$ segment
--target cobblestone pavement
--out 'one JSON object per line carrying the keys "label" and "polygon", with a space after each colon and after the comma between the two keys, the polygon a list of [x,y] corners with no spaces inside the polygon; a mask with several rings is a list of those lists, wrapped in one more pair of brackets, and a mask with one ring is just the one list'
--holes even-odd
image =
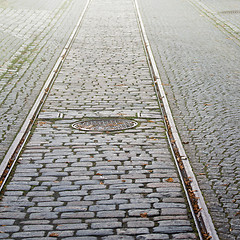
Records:
{"label": "cobblestone pavement", "polygon": [[49,73],[77,22],[86,1],[60,0],[44,0],[32,1],[24,0],[10,1],[0,0],[0,161],[2,160],[12,141],[15,135],[18,131],[41,88]]}
{"label": "cobblestone pavement", "polygon": [[[234,38],[214,21],[198,10],[192,3],[198,4],[198,1],[187,1],[167,0],[159,1],[153,0],[147,1],[139,0],[140,8],[145,26],[158,66],[177,126],[194,170],[221,239],[240,239],[240,187],[239,183],[240,175],[239,142],[239,104],[240,54],[239,39]],[[213,13],[233,9],[240,9],[239,1],[202,1],[210,7],[214,6]],[[239,28],[239,15],[231,13],[227,21]]]}
{"label": "cobblestone pavement", "polygon": [[[0,237],[12,239],[85,239],[89,240],[102,239],[106,240],[157,239],[196,239],[192,226],[174,162],[168,147],[163,121],[159,108],[142,43],[132,0],[93,0],[90,5],[78,34],[39,117],[31,138],[22,154],[14,175],[7,187],[1,202],[0,225]],[[71,128],[71,124],[80,119],[110,117],[134,119],[140,123],[137,127],[123,131],[99,133],[83,131]]]}
{"label": "cobblestone pavement", "polygon": [[192,2],[194,2],[197,4],[202,3],[210,10],[216,15],[218,15],[226,21],[238,27],[239,29],[240,25],[240,4],[238,0],[192,0]]}

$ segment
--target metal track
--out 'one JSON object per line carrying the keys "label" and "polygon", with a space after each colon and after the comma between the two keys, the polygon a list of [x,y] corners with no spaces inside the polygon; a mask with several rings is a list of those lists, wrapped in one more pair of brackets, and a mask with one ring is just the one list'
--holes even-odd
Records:
{"label": "metal track", "polygon": [[34,104],[24,122],[20,130],[13,141],[0,166],[0,190],[1,192],[17,160],[19,155],[25,144],[29,136],[34,123],[48,95],[50,90],[67,55],[72,45],[74,39],[81,25],[84,16],[87,10],[91,0],[87,0],[87,2],[81,15],[75,27],[59,57],[48,77],[43,87]]}
{"label": "metal track", "polygon": [[214,226],[210,215],[209,215],[207,207],[200,189],[197,182],[196,178],[192,170],[191,166],[184,149],[173,118],[166,95],[164,90],[158,70],[149,42],[143,23],[138,4],[137,0],[134,0],[135,5],[139,23],[140,30],[142,35],[143,41],[149,64],[154,81],[155,88],[158,95],[160,104],[164,117],[165,123],[167,130],[167,134],[169,142],[175,161],[180,177],[187,199],[198,233],[201,240],[209,240],[207,239],[219,240],[217,233]]}
{"label": "metal track", "polygon": [[[159,93],[165,119],[165,123],[168,130],[167,134],[168,134],[170,144],[176,160],[177,166],[186,194],[192,214],[196,224],[200,239],[212,239],[217,240],[219,239],[216,232],[202,195],[184,150],[174,122],[168,102],[162,85],[160,77],[149,43],[144,27],[138,5],[137,0],[134,0],[139,22],[139,24],[150,66],[154,79],[155,87]],[[61,67],[70,49],[74,39],[80,27],[81,23],[91,1],[92,0],[88,0],[79,20],[61,54],[53,68],[34,104],[13,142],[5,156],[0,166],[0,191],[2,190],[14,166],[23,147],[29,136],[34,123],[45,101]],[[196,211],[196,206],[193,206],[192,199],[198,199],[198,203],[197,214]],[[195,193],[194,196],[188,193],[190,190],[188,185],[189,182],[191,186],[191,191]],[[204,238],[204,231],[210,233]],[[187,182],[186,178],[188,179],[188,184]]]}

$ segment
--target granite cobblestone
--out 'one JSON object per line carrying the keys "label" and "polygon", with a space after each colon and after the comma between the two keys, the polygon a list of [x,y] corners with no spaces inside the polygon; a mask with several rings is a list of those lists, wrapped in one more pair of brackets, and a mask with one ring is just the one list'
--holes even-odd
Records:
{"label": "granite cobblestone", "polygon": [[[132,0],[93,0],[90,5],[74,43],[62,67],[40,114],[33,133],[22,154],[14,175],[1,201],[1,206],[14,204],[23,200],[22,195],[25,197],[24,202],[29,203],[11,211],[0,213],[8,226],[16,227],[21,226],[18,232],[7,233],[11,239],[82,239],[128,240],[135,239],[172,239],[174,235],[181,234],[186,238],[192,233],[196,238],[171,153],[168,147],[163,121],[154,89],[145,54]],[[132,129],[113,132],[91,132],[78,130],[71,127],[72,123],[90,118],[108,118],[112,117],[135,119],[140,124]],[[30,187],[23,190],[16,187],[21,182]],[[173,177],[173,182],[165,182],[169,177]],[[176,223],[173,228],[166,223],[172,224],[176,219]],[[173,201],[166,201],[169,197]]]}
{"label": "granite cobblestone", "polygon": [[43,84],[72,31],[73,27],[76,23],[81,11],[76,11],[76,9],[83,9],[86,0],[82,1],[75,1],[55,0],[50,2],[46,0],[41,0],[33,3],[25,0],[21,0],[14,2],[0,1],[0,20],[1,24],[0,31],[1,36],[0,45],[0,124],[0,160],[2,160],[12,141],[15,135],[19,130],[28,112],[32,106]]}
{"label": "granite cobblestone", "polygon": [[239,4],[233,0],[193,0],[181,1],[171,0],[162,1],[152,0],[148,1],[138,0],[146,31],[153,52],[175,121],[188,156],[196,176],[219,235],[220,239],[239,239],[240,233],[236,226],[231,224],[232,220],[239,220],[239,204],[233,204],[239,197],[239,126],[239,87],[238,83],[239,77],[239,33],[240,25]]}

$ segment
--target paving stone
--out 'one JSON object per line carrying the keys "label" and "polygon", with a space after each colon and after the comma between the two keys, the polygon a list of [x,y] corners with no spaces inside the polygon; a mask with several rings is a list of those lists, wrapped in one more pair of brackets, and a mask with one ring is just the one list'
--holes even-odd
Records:
{"label": "paving stone", "polygon": [[82,190],[76,191],[77,190],[73,191],[65,191],[59,192],[59,194],[61,197],[72,196],[83,196],[87,195],[87,191],[80,191]]}
{"label": "paving stone", "polygon": [[0,219],[24,219],[24,218],[26,215],[26,213],[9,212],[5,212],[3,213],[4,212],[0,213]]}
{"label": "paving stone", "polygon": [[149,233],[149,229],[147,228],[129,228],[125,229],[117,229],[117,234],[122,235],[136,235],[143,234],[147,234]]}
{"label": "paving stone", "polygon": [[118,222],[115,222],[111,221],[113,222],[108,222],[96,223],[92,223],[91,226],[92,229],[104,229],[108,228],[112,229],[122,227],[122,223]]}
{"label": "paving stone", "polygon": [[172,235],[173,239],[182,239],[180,240],[185,239],[195,239],[196,235],[195,237],[195,234],[191,233],[186,233],[182,234],[174,234]]}
{"label": "paving stone", "polygon": [[96,215],[95,214],[94,212],[74,212],[72,213],[63,213],[61,214],[61,218],[80,218],[78,219],[85,218],[92,218]]}
{"label": "paving stone", "polygon": [[9,236],[9,234],[5,233],[0,233],[0,239],[7,239]]}
{"label": "paving stone", "polygon": [[150,221],[129,221],[127,224],[128,227],[131,228],[137,228],[135,227],[142,228],[140,227],[145,228],[143,227],[149,228],[154,227],[155,223],[154,225],[154,222]]}
{"label": "paving stone", "polygon": [[58,201],[64,202],[68,202],[69,203],[70,202],[79,201],[83,198],[79,196],[69,196],[67,197],[60,197],[59,196]]}
{"label": "paving stone", "polygon": [[19,231],[20,227],[16,226],[0,226],[0,231],[3,233],[15,232]]}
{"label": "paving stone", "polygon": [[71,201],[66,204],[69,206],[89,206],[93,205],[93,201]]}
{"label": "paving stone", "polygon": [[132,209],[130,210],[135,209],[150,209],[151,207],[151,205],[150,204],[146,204],[140,203],[138,204],[120,204],[119,207],[120,210],[125,210]]}
{"label": "paving stone", "polygon": [[168,225],[173,226],[190,226],[190,225],[189,221],[185,220],[164,220],[166,221],[162,221],[158,222],[159,226],[170,226]]}
{"label": "paving stone", "polygon": [[192,228],[188,226],[163,226],[159,227],[155,227],[153,230],[154,233],[156,233],[156,232],[168,234],[179,233],[191,232],[192,230]]}
{"label": "paving stone", "polygon": [[13,186],[9,185],[7,188],[7,190],[12,191],[16,191],[20,190],[27,191],[31,189],[31,186],[23,185],[19,185],[21,186],[17,185],[16,186],[14,185],[15,186],[11,185]]}
{"label": "paving stone", "polygon": [[76,235],[79,236],[108,236],[113,234],[113,230],[112,229],[108,229],[98,230],[92,229],[90,230],[81,230],[77,231]]}
{"label": "paving stone", "polygon": [[182,209],[172,208],[174,209],[170,208],[163,208],[162,210],[161,208],[161,213],[163,216],[166,215],[176,215],[174,216],[181,215],[185,215],[187,213],[187,209]]}
{"label": "paving stone", "polygon": [[91,206],[89,207],[89,211],[96,212],[100,211],[104,211],[115,210],[116,209],[116,205],[94,205],[96,206]]}
{"label": "paving stone", "polygon": [[5,195],[10,196],[22,196],[23,195],[23,191],[7,191],[6,190]]}
{"label": "paving stone", "polygon": [[35,219],[39,220],[44,219],[56,219],[58,217],[57,214],[58,213],[49,212],[45,212],[47,213],[34,213],[30,214],[29,218],[31,219]]}
{"label": "paving stone", "polygon": [[167,239],[165,240],[169,239],[169,236],[166,234],[148,234],[144,235],[140,235],[135,238],[138,240],[159,240],[159,239],[163,240]]}
{"label": "paving stone", "polygon": [[22,221],[20,222],[26,225],[49,225],[50,221],[48,220],[30,220],[26,221]]}
{"label": "paving stone", "polygon": [[87,237],[73,237],[63,238],[66,240],[97,240],[97,237],[93,237],[89,236]]}
{"label": "paving stone", "polygon": [[58,237],[65,239],[65,237],[70,237],[74,235],[74,231],[50,231],[48,235],[49,236],[49,240],[52,240],[50,239],[55,238],[51,236],[50,238],[51,233],[53,235],[58,235]]}
{"label": "paving stone", "polygon": [[51,196],[55,193],[52,191],[30,191],[32,192],[28,192],[27,195],[29,197],[42,197],[47,196]]}
{"label": "paving stone", "polygon": [[43,230],[46,231],[53,230],[53,226],[49,225],[24,225],[23,228],[24,231],[39,231]]}
{"label": "paving stone", "polygon": [[129,201],[122,199],[115,199],[113,200],[105,200],[97,201],[96,204],[98,205],[102,205],[100,204],[105,205],[110,205],[114,204],[115,205],[119,205],[119,208],[121,204],[125,204]]}
{"label": "paving stone", "polygon": [[0,225],[13,225],[15,221],[14,219],[0,219]]}
{"label": "paving stone", "polygon": [[120,218],[125,217],[126,214],[125,211],[120,211],[116,210],[114,211],[100,211],[97,213],[97,217],[102,218],[115,218],[113,217],[117,218]]}
{"label": "paving stone", "polygon": [[57,207],[53,210],[56,212],[61,212],[59,213],[66,212],[86,212],[88,208],[87,207],[79,206],[60,206],[62,207]]}
{"label": "paving stone", "polygon": [[154,203],[154,208],[164,209],[165,208],[177,208],[179,209],[186,208],[186,205],[181,203],[173,203],[169,202],[171,203]]}
{"label": "paving stone", "polygon": [[11,236],[14,238],[25,238],[38,237],[42,237],[46,234],[45,233],[44,231],[34,231],[32,232],[21,232],[15,233]]}
{"label": "paving stone", "polygon": [[87,227],[87,224],[62,224],[56,227],[58,228],[55,229],[60,230],[65,230],[78,229],[76,230],[83,229],[87,229],[88,225]]}
{"label": "paving stone", "polygon": [[80,188],[77,186],[55,186],[50,189],[53,191],[58,191],[56,192],[64,191],[73,190],[77,190]]}
{"label": "paving stone", "polygon": [[103,240],[134,240],[135,238],[131,236],[126,236],[114,235],[112,236],[102,237]]}
{"label": "paving stone", "polygon": [[29,213],[36,212],[47,212],[45,211],[50,212],[52,209],[52,207],[32,207],[27,209],[29,210],[26,212],[31,212]]}
{"label": "paving stone", "polygon": [[147,213],[148,216],[158,216],[160,213],[160,211],[156,209],[144,209],[140,210],[129,210],[128,212],[129,216],[139,216],[144,213]]}
{"label": "paving stone", "polygon": [[[6,220],[16,220],[7,226],[18,228],[18,232],[10,232],[8,236],[11,239],[25,238],[32,239],[127,239],[172,239],[172,234],[193,233],[190,223],[191,219],[188,214],[179,179],[167,142],[164,125],[144,49],[133,2],[132,0],[93,0],[87,10],[82,23],[51,88],[30,138],[23,151],[14,176],[1,202],[1,207],[9,206],[8,210],[0,214]],[[78,130],[72,127],[72,123],[93,118],[110,118],[134,118],[139,124],[136,128],[114,132],[95,132]],[[53,20],[59,15],[55,23],[59,27],[65,22],[61,33],[66,35],[65,42],[75,23],[74,19],[68,25],[62,17],[72,13],[69,8],[74,9],[75,17],[81,15],[81,7],[88,1],[76,1],[55,0],[51,1],[41,0],[37,4],[44,9],[50,4],[54,10]],[[52,35],[55,25],[50,24],[48,41],[62,49],[62,36]],[[52,63],[56,62],[55,47],[46,55],[52,57]],[[36,85],[35,75],[31,75],[29,83]],[[174,226],[177,230],[168,229],[169,225],[173,226],[174,218],[177,222]],[[174,178],[174,182],[169,184],[166,180],[170,177]],[[61,9],[56,8],[61,1]],[[48,74],[42,69],[46,79]],[[39,62],[39,66],[48,66]],[[46,9],[44,14],[51,14]],[[64,27],[69,26],[68,32]],[[17,103],[11,102],[12,107]],[[165,230],[159,231],[162,226]]]}
{"label": "paving stone", "polygon": [[85,201],[89,201],[90,199],[90,201],[105,200],[110,199],[110,195],[88,195],[90,196],[85,196],[84,199]]}
{"label": "paving stone", "polygon": [[130,189],[126,189],[126,193],[131,193],[135,194],[133,193],[147,194],[153,192],[153,189],[148,188],[150,189],[136,188],[128,188]]}
{"label": "paving stone", "polygon": [[38,205],[40,207],[48,207],[46,206],[53,207],[61,206],[65,203],[63,202],[58,202],[54,201],[56,202],[39,202]]}
{"label": "paving stone", "polygon": [[53,201],[54,198],[52,197],[33,197],[32,202],[38,202],[36,203],[43,202],[48,202]]}
{"label": "paving stone", "polygon": [[[239,54],[239,47],[232,42],[239,41],[238,33],[240,25],[238,14],[229,14],[234,7],[235,1],[231,0],[227,2],[214,0],[193,0],[184,3],[175,0],[165,1],[149,0],[151,1],[138,0],[139,6],[148,38],[153,52],[176,124],[191,164],[208,205],[209,210],[217,228],[225,228],[225,223],[221,222],[224,217],[226,223],[235,218],[230,211],[237,206],[226,207],[220,202],[224,199],[231,203],[233,196],[239,196],[239,192],[230,186],[224,185],[226,180],[232,183],[236,182],[239,175],[239,155],[236,148],[239,144],[239,135],[237,134],[236,123],[233,119],[239,119],[239,98],[234,74],[239,64],[239,59],[235,57]],[[236,226],[233,225],[227,229],[218,231],[220,239],[237,239],[240,232],[233,232]],[[197,40],[196,37],[199,31],[199,26],[205,32]],[[219,206],[219,210],[225,213],[221,216],[216,213],[215,206]],[[223,26],[220,32],[217,26],[221,21]],[[231,197],[227,195],[230,190],[235,191]],[[234,37],[228,42],[229,32]],[[217,44],[214,39],[218,39]],[[198,69],[202,69],[201,74]],[[231,87],[228,82],[232,82]],[[216,88],[216,84],[221,87]],[[207,41],[206,45],[202,44]]]}
{"label": "paving stone", "polygon": [[69,218],[66,218],[68,219],[61,218],[63,219],[59,219],[53,220],[53,223],[56,224],[60,225],[63,224],[72,224],[81,223],[84,221],[81,219],[74,218],[76,219],[72,218],[73,219]]}

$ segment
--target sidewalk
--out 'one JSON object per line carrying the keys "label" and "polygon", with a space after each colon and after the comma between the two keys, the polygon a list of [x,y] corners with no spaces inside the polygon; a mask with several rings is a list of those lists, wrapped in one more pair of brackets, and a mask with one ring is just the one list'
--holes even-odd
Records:
{"label": "sidewalk", "polygon": [[[1,202],[0,225],[0,239],[84,239],[91,240],[102,239],[106,240],[133,239],[196,239],[191,222],[176,169],[169,149],[162,118],[155,93],[140,35],[132,0],[93,0],[86,14],[79,32],[39,117],[31,138],[22,154],[14,175],[7,187]],[[108,119],[117,118],[138,121],[138,126],[127,130],[96,132],[73,129],[72,124],[76,122],[91,119]]]}

